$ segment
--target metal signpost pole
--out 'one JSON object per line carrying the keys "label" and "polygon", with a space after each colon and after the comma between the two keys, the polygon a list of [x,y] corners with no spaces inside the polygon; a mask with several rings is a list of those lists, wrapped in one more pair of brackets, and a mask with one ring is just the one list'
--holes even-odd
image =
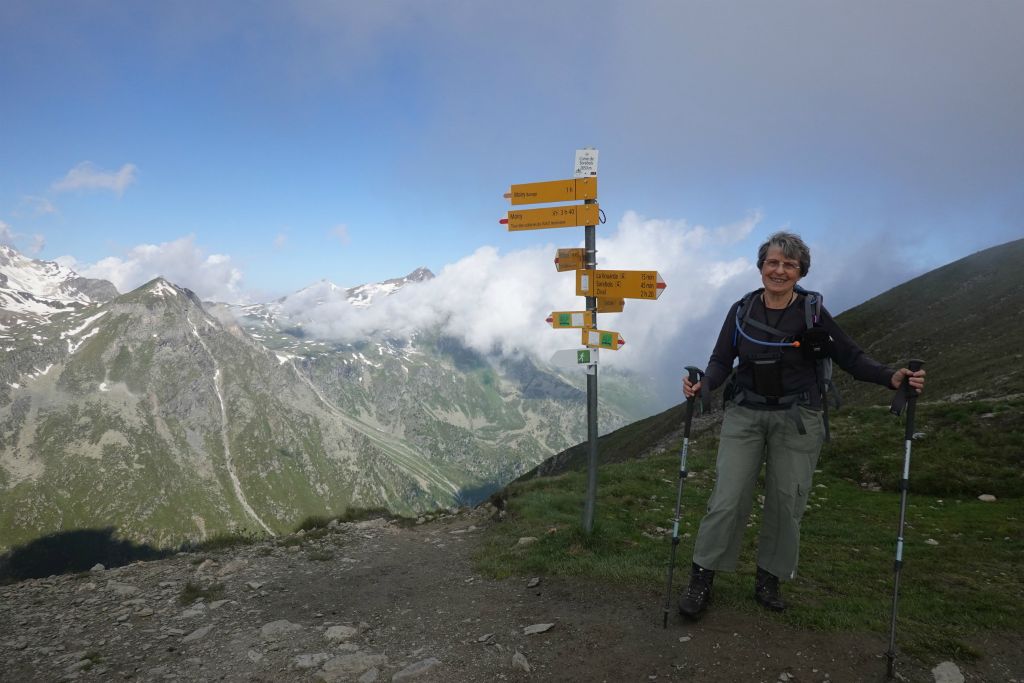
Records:
{"label": "metal signpost pole", "polygon": [[[592,532],[596,500],[598,469],[598,408],[597,365],[587,375],[587,410],[588,432],[588,486],[583,515],[583,531],[588,535]],[[592,271],[596,269],[596,225],[586,225],[585,230],[585,270]],[[591,319],[592,329],[597,329],[597,296],[586,296],[586,307]],[[588,199],[585,203],[595,203],[595,200]]]}

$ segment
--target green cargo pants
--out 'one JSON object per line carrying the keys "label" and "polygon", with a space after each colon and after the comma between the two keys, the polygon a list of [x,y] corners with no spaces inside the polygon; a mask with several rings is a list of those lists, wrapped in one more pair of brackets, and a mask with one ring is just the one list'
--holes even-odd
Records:
{"label": "green cargo pants", "polygon": [[812,484],[812,479],[824,437],[822,413],[803,407],[798,408],[807,433],[802,436],[788,410],[757,410],[730,403],[726,407],[716,465],[716,483],[700,526],[692,560],[706,569],[735,571],[746,525],[752,508],[754,489],[761,467],[765,463],[765,502],[758,542],[757,565],[776,576],[791,580],[795,575],[798,560],[800,525]]}

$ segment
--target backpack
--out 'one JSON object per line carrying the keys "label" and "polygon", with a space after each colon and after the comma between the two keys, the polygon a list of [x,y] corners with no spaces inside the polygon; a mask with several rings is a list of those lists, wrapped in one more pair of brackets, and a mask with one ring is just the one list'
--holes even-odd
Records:
{"label": "backpack", "polygon": [[[832,380],[833,364],[830,356],[831,338],[827,331],[820,325],[823,297],[820,293],[806,290],[797,285],[793,290],[804,297],[805,330],[796,340],[778,330],[751,318],[751,301],[763,292],[763,287],[748,293],[739,301],[736,313],[733,346],[737,350],[740,334],[749,341],[762,346],[779,348],[786,347],[798,347],[806,358],[815,360],[815,371],[818,388],[822,398],[823,418],[826,441],[830,440],[829,421],[829,399],[834,402],[837,410],[841,404],[839,393]],[[743,327],[751,327],[784,340],[779,342],[772,342],[756,339],[745,331]],[[798,413],[794,412],[794,417],[801,434],[806,433]],[[747,391],[747,399],[757,396]],[[794,399],[793,408],[798,404]]]}

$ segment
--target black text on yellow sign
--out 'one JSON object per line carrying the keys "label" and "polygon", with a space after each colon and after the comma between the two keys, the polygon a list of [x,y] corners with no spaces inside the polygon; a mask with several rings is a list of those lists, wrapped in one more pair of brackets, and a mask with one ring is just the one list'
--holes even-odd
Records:
{"label": "black text on yellow sign", "polygon": [[518,205],[586,200],[597,198],[597,177],[592,177],[529,183],[512,185],[506,197],[510,199],[511,205]]}
{"label": "black text on yellow sign", "polygon": [[599,221],[599,204],[578,204],[573,205],[534,209],[509,211],[506,218],[499,222],[508,224],[508,231],[515,231],[578,226],[597,225]]}
{"label": "black text on yellow sign", "polygon": [[666,286],[658,271],[594,270],[576,270],[576,294],[580,296],[591,296],[602,298],[658,299]]}
{"label": "black text on yellow sign", "polygon": [[611,350],[617,350],[626,343],[617,332],[586,328],[582,330],[582,338],[581,343],[590,348],[599,348]]}
{"label": "black text on yellow sign", "polygon": [[614,299],[610,298],[597,298],[597,313],[614,313],[623,312],[625,300],[621,298]]}
{"label": "black text on yellow sign", "polygon": [[562,249],[558,249],[556,253],[555,264],[557,272],[563,272],[580,269],[585,266],[585,250],[582,248],[566,248]]}

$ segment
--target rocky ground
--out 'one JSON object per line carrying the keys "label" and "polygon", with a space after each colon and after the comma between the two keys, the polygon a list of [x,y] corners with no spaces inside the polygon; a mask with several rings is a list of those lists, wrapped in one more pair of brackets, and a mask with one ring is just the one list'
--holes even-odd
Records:
{"label": "rocky ground", "polygon": [[[791,630],[766,615],[757,618],[715,609],[698,624],[684,623],[673,613],[668,629],[662,629],[662,596],[643,591],[548,577],[527,577],[498,581],[483,578],[472,570],[471,555],[493,509],[448,515],[408,529],[380,520],[348,524],[214,553],[182,554],[163,560],[0,586],[0,681],[395,681],[450,682],[519,681],[885,681],[885,638],[879,634],[820,634]],[[968,668],[947,663],[945,671],[905,658],[900,659],[899,679],[917,681],[1024,681],[1024,659],[1014,638],[986,640],[986,658]]]}

